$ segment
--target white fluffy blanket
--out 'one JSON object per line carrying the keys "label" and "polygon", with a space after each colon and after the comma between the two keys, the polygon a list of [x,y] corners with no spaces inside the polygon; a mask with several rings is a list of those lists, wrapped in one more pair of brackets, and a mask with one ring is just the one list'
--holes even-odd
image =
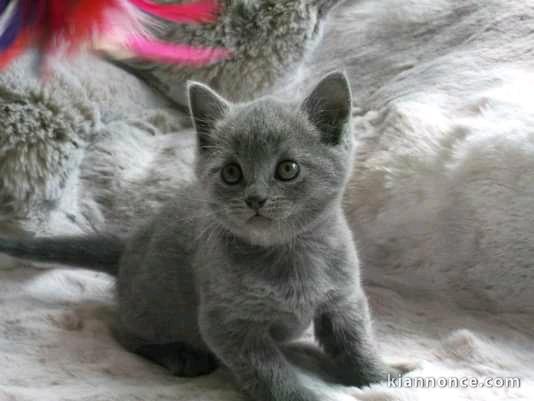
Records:
{"label": "white fluffy blanket", "polygon": [[[469,388],[413,388],[385,383],[362,389],[337,388],[306,376],[309,384],[324,393],[324,400],[400,401],[425,400],[531,400],[534,396],[534,201],[534,101],[533,6],[522,0],[372,0],[347,2],[332,21],[323,45],[309,65],[308,82],[330,68],[341,65],[348,70],[357,102],[356,125],[360,145],[347,205],[363,263],[365,280],[376,320],[375,327],[385,355],[393,361],[414,362],[417,367],[408,376],[414,378],[476,378]],[[181,129],[181,118],[135,79],[101,61],[87,58],[73,66],[62,66],[44,96],[38,86],[24,75],[24,61],[2,78],[0,114],[9,94],[9,106],[32,111],[32,104],[45,104],[51,113],[26,115],[38,124],[25,134],[47,133],[60,140],[65,129],[69,140],[79,138],[68,155],[50,157],[51,167],[63,163],[78,174],[58,179],[67,191],[61,196],[38,181],[1,188],[3,214],[18,213],[16,200],[30,198],[40,212],[47,203],[55,204],[54,213],[39,226],[39,215],[32,216],[25,227],[43,232],[74,232],[116,224],[133,213],[142,215],[163,199],[149,180],[155,169],[164,169],[163,181],[173,186],[190,177],[191,135],[161,135]],[[112,283],[102,275],[72,270],[45,271],[19,268],[0,272],[0,400],[24,401],[242,400],[224,371],[199,379],[178,379],[121,348],[110,336],[108,324],[112,310]],[[484,379],[521,378],[520,388],[490,388]],[[23,130],[20,120],[0,121],[3,133]],[[59,111],[69,116],[71,125],[55,126],[49,117]],[[138,193],[146,201],[144,210],[123,206]],[[5,152],[0,167],[4,174],[20,161],[7,159]],[[22,190],[32,185],[41,189],[35,199]],[[11,267],[14,262],[3,258],[1,265]],[[161,164],[173,159],[172,169]],[[94,157],[95,150],[110,157]]]}

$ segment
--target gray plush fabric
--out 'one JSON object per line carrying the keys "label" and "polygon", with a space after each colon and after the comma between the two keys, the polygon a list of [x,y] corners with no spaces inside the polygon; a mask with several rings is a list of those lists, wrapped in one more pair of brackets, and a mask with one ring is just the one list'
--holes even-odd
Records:
{"label": "gray plush fabric", "polygon": [[[527,2],[510,0],[468,1],[390,1],[348,3],[310,69],[310,77],[336,65],[345,65],[352,79],[359,119],[356,134],[360,140],[356,166],[347,200],[348,210],[370,282],[402,289],[408,293],[418,291],[451,299],[465,307],[484,310],[534,313],[534,273],[531,268],[534,257],[533,185],[530,178],[534,170],[532,147],[533,120],[532,97],[527,89],[532,81],[533,56],[530,44],[534,35],[528,24],[534,19],[534,6]],[[339,44],[360,43],[339,50]]]}
{"label": "gray plush fabric", "polygon": [[[347,211],[355,236],[378,333],[385,355],[394,359],[413,360],[419,365],[411,376],[436,377],[522,377],[522,388],[508,389],[486,388],[402,389],[380,385],[367,389],[333,389],[316,381],[312,383],[333,398],[381,401],[396,400],[530,400],[534,391],[533,341],[534,283],[532,264],[534,257],[534,123],[532,86],[534,82],[533,30],[534,5],[522,0],[347,0],[329,23],[322,44],[300,76],[282,93],[285,97],[304,90],[326,71],[338,67],[346,69],[353,85],[358,146],[354,173],[347,197]],[[184,127],[184,115],[176,112],[135,78],[105,62],[88,56],[72,65],[61,64],[44,98],[42,89],[31,75],[31,59],[24,59],[0,77],[1,143],[18,143],[18,151],[7,157],[9,147],[0,146],[0,207],[3,233],[20,231],[46,233],[60,233],[93,230],[128,231],[130,225],[153,213],[191,173],[192,135]],[[40,274],[30,270],[14,270],[1,273],[0,368],[0,397],[18,400],[181,400],[240,399],[223,372],[197,381],[177,381],[122,350],[109,336],[107,321],[111,290],[106,278],[75,271],[57,271]],[[5,134],[16,128],[17,139]]]}
{"label": "gray plush fabric", "polygon": [[[69,62],[58,62],[54,68],[54,74],[44,83],[35,73],[35,56],[29,53],[0,75],[0,171],[0,224],[11,229],[40,233],[96,229],[104,212],[92,204],[100,200],[100,184],[109,189],[103,181],[121,167],[119,155],[141,163],[136,154],[128,154],[129,144],[135,149],[142,148],[142,143],[135,143],[136,138],[140,140],[167,132],[176,131],[189,124],[188,116],[179,115],[159,96],[134,77],[109,63],[89,54]],[[109,155],[114,145],[118,153],[111,154],[113,162],[108,164],[104,157]],[[113,145],[107,146],[105,141],[113,135]],[[121,143],[122,137],[130,143]]]}

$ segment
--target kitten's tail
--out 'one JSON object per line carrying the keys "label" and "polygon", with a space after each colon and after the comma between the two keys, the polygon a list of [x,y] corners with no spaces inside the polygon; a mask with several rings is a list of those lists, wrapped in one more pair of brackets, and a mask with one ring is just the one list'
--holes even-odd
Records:
{"label": "kitten's tail", "polygon": [[118,238],[113,236],[81,236],[79,237],[61,237],[37,238],[18,240],[0,238],[0,253],[4,253],[14,257],[42,262],[56,263],[81,267],[96,271],[104,272],[116,276],[118,273],[120,259],[125,247],[124,242]]}

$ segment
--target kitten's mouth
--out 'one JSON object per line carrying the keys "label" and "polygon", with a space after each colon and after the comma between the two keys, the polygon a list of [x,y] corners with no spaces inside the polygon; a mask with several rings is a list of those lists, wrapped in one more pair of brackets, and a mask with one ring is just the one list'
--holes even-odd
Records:
{"label": "kitten's mouth", "polygon": [[249,224],[258,225],[267,225],[271,223],[272,221],[273,220],[260,214],[256,214],[252,216],[247,220],[248,225]]}

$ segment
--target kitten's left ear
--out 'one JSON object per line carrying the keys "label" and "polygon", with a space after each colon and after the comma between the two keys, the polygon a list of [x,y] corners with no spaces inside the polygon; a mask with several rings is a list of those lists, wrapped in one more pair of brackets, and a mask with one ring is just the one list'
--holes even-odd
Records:
{"label": "kitten's left ear", "polygon": [[323,142],[333,145],[341,144],[344,134],[350,131],[350,127],[352,100],[350,85],[345,74],[341,72],[335,72],[324,77],[311,93],[304,101],[301,107],[313,124],[321,131],[323,138]]}
{"label": "kitten's left ear", "polygon": [[230,108],[230,103],[224,99],[214,91],[204,84],[190,81],[188,85],[189,107],[194,126],[197,132],[199,147],[201,151],[208,149],[211,144],[211,135],[216,123],[226,115]]}

